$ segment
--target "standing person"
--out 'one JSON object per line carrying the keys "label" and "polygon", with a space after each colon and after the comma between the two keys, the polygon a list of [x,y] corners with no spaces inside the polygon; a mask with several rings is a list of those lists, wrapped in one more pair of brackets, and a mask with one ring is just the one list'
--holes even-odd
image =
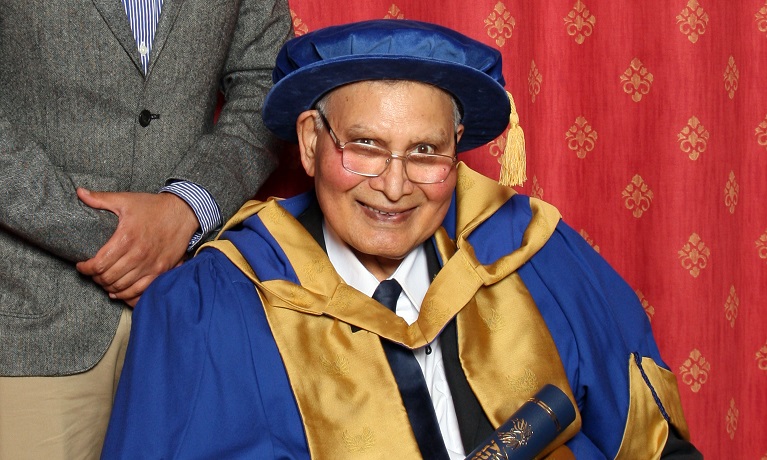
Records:
{"label": "standing person", "polygon": [[[183,262],[189,249],[205,238],[257,191],[276,164],[268,149],[269,135],[258,116],[270,82],[276,52],[292,32],[287,0],[236,0],[212,2],[207,0],[0,0],[0,243],[0,459],[66,459],[99,457],[130,326],[131,308],[156,275]],[[212,124],[220,88],[226,100],[216,126]]]}
{"label": "standing person", "polygon": [[674,375],[661,360],[646,314],[632,290],[549,204],[521,195],[459,163],[460,153],[494,140],[509,124],[510,106],[505,92],[500,52],[449,29],[418,21],[380,20],[324,28],[287,42],[278,57],[273,87],[265,102],[264,121],[278,136],[298,143],[303,167],[314,180],[314,190],[290,199],[248,203],[225,227],[218,240],[203,248],[194,259],[160,277],[144,294],[138,308],[105,444],[105,458],[130,458],[463,459],[541,388],[550,383],[562,389],[575,420],[542,451],[553,458],[701,458],[689,439]]}

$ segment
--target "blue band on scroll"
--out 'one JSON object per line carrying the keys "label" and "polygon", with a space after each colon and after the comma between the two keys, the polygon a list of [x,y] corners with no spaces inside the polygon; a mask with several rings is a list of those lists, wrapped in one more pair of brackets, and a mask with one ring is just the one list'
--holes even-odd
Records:
{"label": "blue band on scroll", "polygon": [[519,409],[484,442],[466,457],[467,460],[508,459],[519,460],[532,459],[542,451],[566,428],[574,421],[576,414],[572,403],[565,393],[554,385],[548,384],[543,387],[529,400],[522,405]]}

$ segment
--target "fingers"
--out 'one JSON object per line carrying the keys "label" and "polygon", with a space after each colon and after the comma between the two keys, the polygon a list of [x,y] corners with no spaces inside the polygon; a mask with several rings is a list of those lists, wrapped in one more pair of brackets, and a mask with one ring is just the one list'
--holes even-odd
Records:
{"label": "fingers", "polygon": [[[109,240],[102,246],[94,257],[86,261],[79,262],[75,267],[79,272],[87,276],[101,276],[121,258],[125,255],[136,236],[128,231],[121,231],[122,224],[118,224],[118,228]],[[110,211],[121,218],[125,204],[126,194],[117,192],[97,192],[82,188],[77,188],[77,196],[83,203],[92,208]]]}
{"label": "fingers", "polygon": [[149,283],[140,283],[142,279],[152,279],[164,272],[181,264],[185,258],[180,259],[163,257],[151,258],[146,250],[140,249],[135,249],[122,256],[112,265],[97,274],[90,275],[94,281],[109,293],[117,293],[127,290],[133,285],[144,286]]}
{"label": "fingers", "polygon": [[119,224],[118,229],[97,253],[94,257],[88,260],[77,263],[76,268],[79,272],[87,276],[98,277],[97,282],[102,285],[111,284],[124,275],[126,271],[121,267],[127,264],[118,264],[122,259],[130,250],[133,245],[134,239],[130,233],[121,231]]}
{"label": "fingers", "polygon": [[119,215],[120,196],[120,192],[101,192],[93,191],[83,188],[78,188],[76,191],[78,198],[86,205],[95,209],[109,210]]}
{"label": "fingers", "polygon": [[135,306],[135,304],[146,289],[156,277],[154,276],[149,276],[139,279],[136,283],[121,291],[109,294],[110,299],[122,300],[131,306]]}
{"label": "fingers", "polygon": [[82,202],[90,207],[94,208],[101,209],[99,201],[97,199],[90,190],[83,188],[77,188],[76,193],[78,197]]}
{"label": "fingers", "polygon": [[140,280],[143,275],[134,265],[126,264],[125,259],[121,259],[103,273],[92,277],[93,281],[100,285],[106,291],[111,294],[118,293],[129,288]]}
{"label": "fingers", "polygon": [[91,278],[108,292],[112,298],[133,302],[156,276],[183,262],[190,239],[200,225],[192,209],[181,199],[169,193],[156,194],[134,193],[94,192],[79,188],[78,195],[85,204],[109,210],[118,215],[119,223],[114,233],[93,258],[76,264],[77,271]]}

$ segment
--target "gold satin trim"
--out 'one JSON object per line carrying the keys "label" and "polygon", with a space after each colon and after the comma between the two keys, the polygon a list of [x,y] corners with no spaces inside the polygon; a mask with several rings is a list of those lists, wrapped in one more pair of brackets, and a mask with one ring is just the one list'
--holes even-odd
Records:
{"label": "gold satin trim", "polygon": [[[285,365],[305,427],[310,453],[316,458],[420,458],[420,454],[378,336],[415,348],[429,344],[456,314],[460,358],[470,385],[494,426],[498,427],[545,383],[553,383],[563,390],[577,408],[554,342],[527,289],[515,271],[543,246],[553,232],[560,215],[551,205],[532,199],[533,216],[520,248],[489,265],[480,265],[466,237],[513,195],[513,191],[459,164],[457,194],[457,238],[454,243],[442,228],[435,233],[436,247],[445,263],[426,293],[418,320],[410,326],[397,315],[345,283],[334,270],[326,254],[302,226],[274,200],[248,203],[225,228],[231,228],[255,212],[277,241],[297,273],[301,286],[282,280],[260,281],[230,242],[221,240],[206,244],[220,249],[254,282]],[[544,455],[560,446],[580,429],[580,415],[576,409],[576,421],[547,448]],[[353,333],[350,324],[362,329]]]}
{"label": "gold satin trim", "polygon": [[533,300],[518,274],[514,273],[491,286],[480,289],[470,303],[462,310],[457,319],[460,358],[468,381],[492,424],[497,428],[546,383],[551,383],[562,389],[568,396],[576,409],[576,420],[552,442],[551,449],[563,443],[580,430],[581,419],[558,353],[550,333]]}
{"label": "gold satin trim", "polygon": [[[622,442],[616,459],[659,459],[669,435],[669,428],[653,397],[652,392],[645,382],[640,369],[637,365],[632,354],[629,358],[630,404]],[[641,366],[644,371],[671,420],[672,425],[677,429],[683,438],[689,440],[689,431],[683,414],[675,374],[659,366],[651,358],[643,357]]]}

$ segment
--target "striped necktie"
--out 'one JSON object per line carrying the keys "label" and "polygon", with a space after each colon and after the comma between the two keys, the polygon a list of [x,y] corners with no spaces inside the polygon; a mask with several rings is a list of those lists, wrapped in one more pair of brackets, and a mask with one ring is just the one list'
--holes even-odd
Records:
{"label": "striped necktie", "polygon": [[122,0],[137,46],[139,52],[143,73],[147,76],[150,60],[150,55],[157,25],[162,9],[162,0]]}

